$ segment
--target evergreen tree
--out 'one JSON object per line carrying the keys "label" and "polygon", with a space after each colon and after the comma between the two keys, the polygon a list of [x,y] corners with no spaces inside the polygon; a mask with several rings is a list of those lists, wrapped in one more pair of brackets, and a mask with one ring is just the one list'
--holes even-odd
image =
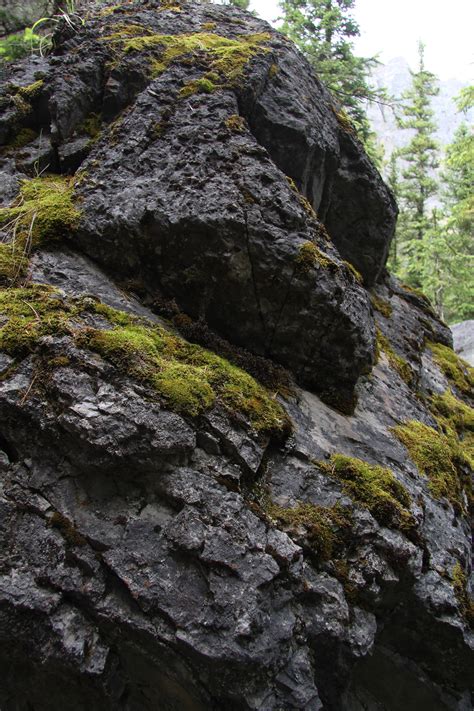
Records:
{"label": "evergreen tree", "polygon": [[421,286],[424,255],[426,248],[425,235],[432,230],[432,214],[428,203],[437,191],[437,182],[433,174],[438,165],[438,146],[433,136],[436,128],[433,118],[434,114],[430,104],[431,98],[438,94],[437,78],[424,67],[424,45],[419,43],[419,66],[416,72],[411,71],[412,81],[411,88],[402,95],[402,103],[401,114],[398,119],[399,127],[412,130],[413,135],[407,146],[398,150],[397,155],[403,160],[402,179],[399,186],[399,202],[401,210],[401,219],[397,230],[398,242],[399,274],[408,284],[417,287]]}
{"label": "evergreen tree", "polygon": [[359,35],[359,27],[351,15],[356,0],[281,0],[280,5],[283,12],[281,30],[290,37],[306,56],[322,80],[328,87],[348,114],[363,141],[373,138],[364,108],[367,101],[387,101],[386,92],[370,87],[368,80],[369,73],[378,61],[374,58],[364,58],[355,56],[353,52],[353,39]]}
{"label": "evergreen tree", "polygon": [[[436,236],[436,246],[443,269],[440,281],[442,281],[442,300],[439,306],[439,312],[450,322],[474,318],[474,199],[473,191],[474,179],[474,136],[473,127],[463,123],[457,130],[451,143],[447,148],[442,175],[443,185],[442,195],[443,217],[441,228]],[[474,87],[471,86],[461,92],[457,100],[458,108],[465,111],[474,107]],[[430,270],[424,268],[429,289],[437,288]]]}

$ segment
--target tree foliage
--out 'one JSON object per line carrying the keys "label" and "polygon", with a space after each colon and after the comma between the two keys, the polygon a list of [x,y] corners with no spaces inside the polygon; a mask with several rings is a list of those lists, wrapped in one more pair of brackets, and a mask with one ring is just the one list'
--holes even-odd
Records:
{"label": "tree foliage", "polygon": [[317,73],[349,115],[364,143],[371,137],[374,157],[378,157],[373,134],[366,116],[366,102],[386,100],[386,93],[370,86],[368,79],[371,70],[377,63],[376,58],[357,57],[353,51],[353,40],[360,35],[359,27],[351,14],[356,0],[281,0],[280,5],[283,12],[281,30],[295,42],[315,69]]}

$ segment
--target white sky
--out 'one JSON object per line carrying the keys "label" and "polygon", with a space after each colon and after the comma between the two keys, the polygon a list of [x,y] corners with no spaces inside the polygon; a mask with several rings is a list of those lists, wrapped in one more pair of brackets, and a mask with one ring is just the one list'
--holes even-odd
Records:
{"label": "white sky", "polygon": [[[355,47],[358,55],[367,56],[378,54],[381,61],[385,62],[397,56],[403,56],[412,68],[416,68],[418,39],[426,44],[425,59],[426,67],[443,79],[453,78],[474,82],[474,0],[356,0],[353,14],[361,28],[361,37],[356,40]],[[251,0],[250,9],[255,9],[262,18],[271,21],[276,19],[280,14],[277,0]]]}

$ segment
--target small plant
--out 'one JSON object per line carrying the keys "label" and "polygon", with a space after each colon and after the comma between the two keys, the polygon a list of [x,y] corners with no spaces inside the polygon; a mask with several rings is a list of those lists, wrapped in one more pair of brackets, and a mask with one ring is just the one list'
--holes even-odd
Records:
{"label": "small plant", "polygon": [[24,57],[40,49],[42,37],[35,32],[33,28],[28,27],[21,33],[14,33],[7,36],[0,40],[0,59],[7,62],[15,61]]}

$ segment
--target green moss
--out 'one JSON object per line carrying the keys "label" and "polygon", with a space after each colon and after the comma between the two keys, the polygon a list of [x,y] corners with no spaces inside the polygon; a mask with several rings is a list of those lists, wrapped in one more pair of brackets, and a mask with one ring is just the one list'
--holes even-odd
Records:
{"label": "green moss", "polygon": [[27,128],[22,128],[14,138],[9,141],[8,146],[15,149],[22,148],[36,139],[38,135],[34,130]]}
{"label": "green moss", "polygon": [[277,64],[276,63],[272,63],[269,70],[268,75],[270,79],[274,79],[277,75],[279,72],[279,68]]}
{"label": "green moss", "polygon": [[101,132],[102,120],[100,115],[93,113],[87,117],[79,128],[79,132],[88,135],[91,139],[96,140],[99,138]]}
{"label": "green moss", "polygon": [[19,196],[10,208],[0,208],[0,224],[15,233],[18,240],[24,244],[30,242],[34,245],[38,245],[50,240],[59,239],[77,226],[80,214],[73,201],[74,184],[72,178],[61,176],[44,176],[22,181]]}
{"label": "green moss", "polygon": [[31,285],[21,288],[9,288],[0,290],[0,313],[9,320],[0,328],[0,349],[16,357],[22,357],[33,351],[38,344],[40,338],[47,335],[58,335],[69,332],[68,319],[76,315],[77,309],[63,301],[59,292],[51,287],[40,285]]}
{"label": "green moss", "polygon": [[471,394],[474,387],[474,369],[464,361],[450,348],[439,343],[434,343],[428,342],[427,345],[432,353],[434,361],[445,375],[460,392],[467,394]]}
{"label": "green moss", "polygon": [[265,510],[266,514],[289,532],[295,535],[303,534],[313,552],[320,561],[327,561],[339,555],[348,541],[352,527],[352,519],[351,512],[338,504],[331,507],[317,506],[313,504],[300,502],[295,508],[285,508],[272,503],[266,505]]}
{"label": "green moss", "polygon": [[362,285],[364,282],[364,280],[360,272],[349,262],[343,259],[343,263],[354,278],[358,283]]}
{"label": "green moss", "polygon": [[216,27],[216,23],[214,22],[207,22],[202,24],[201,29],[207,32],[214,30]]}
{"label": "green moss", "polygon": [[336,117],[338,123],[343,130],[352,135],[356,135],[356,129],[352,121],[347,113],[344,109],[331,106],[333,112]]}
{"label": "green moss", "polygon": [[197,93],[206,93],[208,94],[213,92],[219,87],[207,78],[204,77],[199,79],[191,81],[184,85],[180,90],[179,95],[183,98],[190,96]]}
{"label": "green moss", "polygon": [[372,293],[370,297],[373,308],[383,315],[387,319],[391,317],[393,309],[390,303]]}
{"label": "green moss", "polygon": [[[249,61],[259,53],[269,51],[266,47],[262,46],[271,36],[266,33],[247,35],[242,35],[237,39],[229,39],[216,34],[205,32],[172,35],[156,34],[149,34],[142,28],[140,34],[135,30],[126,32],[124,27],[118,32],[103,39],[119,45],[125,53],[142,52],[152,52],[151,70],[153,76],[157,76],[167,69],[172,62],[180,60],[187,56],[197,53],[207,62],[208,69],[217,73],[221,78],[220,85],[234,84],[242,75]],[[158,54],[159,59],[152,56]],[[129,35],[124,38],[124,34]]]}
{"label": "green moss", "polygon": [[429,489],[434,498],[439,499],[444,498],[451,502],[457,512],[464,512],[465,508],[462,495],[461,474],[457,467],[457,454],[452,442],[447,436],[431,427],[416,420],[412,420],[391,429],[397,438],[405,445],[411,458],[418,468],[429,480]]}
{"label": "green moss", "polygon": [[306,272],[312,269],[321,267],[325,269],[329,268],[335,270],[339,269],[337,263],[335,262],[318,248],[313,242],[308,241],[302,244],[299,248],[296,259],[296,263],[299,269]]}
{"label": "green moss", "polygon": [[474,468],[474,409],[465,403],[457,399],[448,389],[443,394],[433,395],[429,406],[442,432],[448,440],[451,447],[453,462],[457,468],[461,483],[472,503],[473,497],[471,473]]}
{"label": "green moss", "polygon": [[317,220],[317,216],[311,204],[307,198],[301,193],[296,184],[294,180],[288,176],[286,176],[287,181],[291,189],[295,194],[300,204],[308,215],[313,218]]}
{"label": "green moss", "polygon": [[234,133],[240,133],[244,132],[246,125],[245,119],[238,115],[234,114],[225,119],[224,123],[228,130]]}
{"label": "green moss", "polygon": [[[282,407],[268,390],[259,384],[247,373],[220,357],[198,345],[189,343],[158,325],[154,325],[89,299],[64,300],[58,291],[50,287],[39,285],[31,285],[21,289],[12,288],[0,290],[0,311],[8,320],[0,329],[0,349],[16,357],[22,357],[34,350],[43,336],[67,334],[75,338],[78,345],[91,349],[110,361],[122,372],[148,385],[172,410],[195,417],[219,402],[235,415],[243,415],[256,431],[279,435],[288,431],[289,421]],[[108,330],[77,325],[86,310],[107,318],[111,326]]]}
{"label": "green moss", "polygon": [[410,286],[406,284],[400,284],[401,288],[406,292],[415,296],[418,300],[422,302],[422,309],[429,313],[431,315],[437,316],[435,311],[428,297],[419,289]]}
{"label": "green moss", "polygon": [[28,263],[28,258],[11,244],[0,243],[0,286],[12,285],[25,276]]}
{"label": "green moss", "polygon": [[149,383],[174,410],[196,415],[211,407],[217,399],[231,412],[243,414],[257,431],[282,432],[288,428],[288,419],[282,408],[266,389],[258,384],[251,376],[222,358],[198,345],[192,344],[158,326],[142,325],[128,315],[101,305],[96,305],[95,310],[108,318],[115,326],[114,330],[105,331],[94,329],[88,329],[82,340],[90,347],[106,356],[125,372]]}
{"label": "green moss", "polygon": [[467,576],[460,563],[458,561],[453,568],[451,574],[451,578],[455,595],[458,602],[461,613],[468,623],[470,627],[474,627],[474,601],[470,596],[468,590],[468,583]]}
{"label": "green moss", "polygon": [[377,332],[376,336],[377,340],[377,354],[383,351],[387,358],[391,367],[395,369],[403,380],[410,386],[413,384],[415,377],[412,369],[406,360],[397,354],[395,352],[387,337],[377,327]]}
{"label": "green moss", "polygon": [[416,522],[409,509],[411,501],[409,494],[405,488],[395,477],[390,469],[372,465],[362,460],[341,454],[332,454],[329,463],[321,462],[316,463],[321,469],[339,480],[342,484],[344,492],[354,501],[367,508],[377,521],[383,525],[399,529],[408,534],[412,534],[416,527]]}
{"label": "green moss", "polygon": [[41,90],[44,85],[44,81],[40,79],[31,84],[27,86],[19,87],[17,91],[19,95],[23,98],[28,101],[36,97]]}
{"label": "green moss", "polygon": [[12,100],[18,113],[21,118],[26,118],[32,111],[32,107],[30,103],[24,98],[19,94],[15,94],[12,98]]}

